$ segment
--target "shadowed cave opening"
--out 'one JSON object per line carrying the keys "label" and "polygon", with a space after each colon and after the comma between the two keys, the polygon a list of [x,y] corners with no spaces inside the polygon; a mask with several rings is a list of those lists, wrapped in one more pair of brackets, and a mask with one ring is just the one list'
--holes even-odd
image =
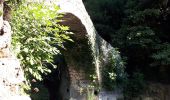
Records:
{"label": "shadowed cave opening", "polygon": [[[57,55],[55,58],[55,63],[53,64],[57,65],[57,68],[53,70],[52,71],[49,75],[45,76],[43,83],[44,85],[48,90],[49,96],[49,100],[63,100],[63,96],[65,98],[69,98],[69,83],[70,81],[68,73],[69,73],[68,70],[67,65],[66,63],[63,55]],[[50,68],[50,65],[49,66]]]}
{"label": "shadowed cave opening", "polygon": [[[88,56],[91,51],[90,51],[84,48],[90,48],[85,46],[87,45],[88,47],[88,41],[86,36],[87,32],[85,27],[82,23],[80,19],[76,16],[70,13],[65,13],[65,14],[62,19],[63,20],[60,24],[62,25],[69,26],[70,30],[70,31],[74,33],[71,37],[72,38],[74,42],[67,42],[64,44],[66,49],[67,50],[61,50],[61,51],[63,55],[57,55],[54,60],[55,61],[54,64],[57,65],[57,69],[53,70],[52,71],[52,73],[45,77],[44,82],[43,82],[45,87],[48,89],[49,96],[49,100],[69,100],[71,95],[70,92],[71,92],[70,87],[70,76],[69,69],[70,65],[73,61],[74,65],[73,63],[74,68],[75,66],[79,67],[83,65],[83,70],[85,70],[87,69],[84,65],[85,63],[89,65],[88,63],[90,62],[91,64],[92,60],[90,56]],[[84,57],[84,59],[79,58],[79,56]],[[48,66],[52,69],[52,66]],[[86,61],[85,58],[88,58]],[[71,53],[76,52],[73,54]],[[77,59],[78,56],[79,59]],[[76,54],[76,57],[75,56]]]}

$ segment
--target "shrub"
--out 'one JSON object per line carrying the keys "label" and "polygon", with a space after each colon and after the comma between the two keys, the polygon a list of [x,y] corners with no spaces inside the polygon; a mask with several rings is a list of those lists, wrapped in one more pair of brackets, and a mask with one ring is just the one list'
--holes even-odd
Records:
{"label": "shrub", "polygon": [[108,90],[112,90],[116,88],[117,87],[124,85],[125,84],[123,84],[127,77],[127,75],[125,71],[125,68],[124,63],[121,58],[119,52],[115,49],[114,49],[109,53],[109,57],[108,61],[102,70],[102,77],[103,83],[103,87]]}
{"label": "shrub", "polygon": [[13,11],[12,16],[12,21],[11,21],[13,33],[14,33],[12,37],[13,38],[12,45],[13,43],[13,48],[18,57],[21,61],[22,66],[25,72],[25,75],[27,79],[32,78],[34,78],[38,80],[42,80],[42,74],[48,74],[51,70],[47,67],[46,63],[52,64],[55,69],[56,65],[53,64],[53,59],[54,55],[56,55],[60,53],[59,49],[55,47],[57,47],[64,48],[63,43],[67,40],[71,41],[70,37],[67,35],[70,34],[68,31],[69,28],[65,26],[62,26],[57,23],[62,16],[62,15],[58,13],[59,7],[54,5],[46,5],[42,3],[30,3],[28,4],[23,4],[21,5]]}
{"label": "shrub", "polygon": [[130,77],[127,81],[123,91],[124,93],[125,100],[132,100],[132,98],[139,96],[141,94],[142,94],[143,91],[145,87],[145,83],[143,74],[139,73],[140,72],[137,72],[133,73],[133,75],[131,79]]}

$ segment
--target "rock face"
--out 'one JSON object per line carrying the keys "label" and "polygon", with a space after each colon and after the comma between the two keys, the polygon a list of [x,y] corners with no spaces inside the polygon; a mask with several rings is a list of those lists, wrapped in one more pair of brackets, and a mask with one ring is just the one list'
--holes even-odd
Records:
{"label": "rock face", "polygon": [[19,60],[15,57],[14,57],[10,51],[11,39],[11,34],[12,34],[10,25],[7,21],[3,21],[2,18],[2,14],[0,18],[0,23],[2,24],[0,30],[0,100],[16,100],[16,98],[20,100],[30,100],[29,98],[24,96],[20,96],[20,91],[19,84],[23,82],[24,80],[24,75],[22,70],[20,64]]}
{"label": "rock face", "polygon": [[[87,95],[87,90],[92,82],[92,81],[89,76],[92,75],[96,75],[95,68],[94,59],[90,44],[89,45],[89,40],[87,36],[87,32],[84,25],[82,23],[80,19],[74,15],[70,13],[66,13],[63,19],[62,25],[66,25],[70,27],[70,31],[74,32],[74,35],[72,35],[72,39],[75,41],[72,43],[68,43],[70,44],[66,45],[67,50],[64,52],[64,56],[66,61],[69,75],[70,83],[70,84],[67,88],[69,89],[68,96],[74,100],[74,99],[79,100],[88,100],[85,98],[89,95]],[[65,86],[61,86],[62,89],[61,90],[66,90],[66,88],[64,89],[62,88]],[[66,92],[61,91],[64,92],[61,94],[65,95],[66,93]],[[65,83],[63,80],[62,85]],[[94,98],[96,98],[95,95]]]}
{"label": "rock face", "polygon": [[[98,35],[88,14],[82,2],[82,0],[59,0],[61,1],[56,3],[61,7],[61,12],[65,13],[62,24],[70,27],[70,31],[71,31],[75,34],[71,36],[73,37],[74,43],[70,43],[71,46],[67,47],[66,45],[67,50],[64,54],[67,63],[68,71],[69,69],[70,84],[67,88],[63,88],[63,86],[62,85],[62,90],[70,89],[67,93],[69,97],[64,96],[63,99],[66,99],[71,98],[71,100],[86,100],[90,99],[92,100],[96,100],[100,99],[101,100],[106,100],[98,98],[99,97],[103,98],[97,94],[101,94],[96,92],[96,88],[88,88],[92,86],[93,83],[99,86],[100,87],[102,82],[101,75],[101,70],[104,65],[109,61],[109,56],[114,56],[118,58],[120,57],[118,53],[115,53],[115,49],[108,43]],[[107,100],[107,93],[105,93],[105,97],[106,99]],[[116,94],[115,100],[117,98],[119,94]],[[66,92],[61,93],[65,95]],[[89,77],[90,74],[93,77]],[[108,96],[110,97],[110,93]]]}

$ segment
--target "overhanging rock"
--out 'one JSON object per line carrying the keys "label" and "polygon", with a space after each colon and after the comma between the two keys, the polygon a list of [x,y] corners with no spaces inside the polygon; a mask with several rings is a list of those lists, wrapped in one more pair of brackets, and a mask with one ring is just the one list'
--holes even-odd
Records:
{"label": "overhanging rock", "polygon": [[[56,5],[59,5],[61,9],[60,12],[65,13],[63,20],[61,23],[62,24],[70,27],[70,31],[71,31],[75,34],[71,36],[74,41],[73,43],[66,44],[67,49],[64,53],[65,58],[67,65],[69,75],[66,75],[67,71],[63,74],[64,79],[60,79],[62,80],[60,88],[61,88],[60,91],[63,95],[62,99],[79,100],[85,100],[89,99],[98,100],[108,100],[107,95],[107,93],[102,93],[102,94],[103,95],[98,96],[98,87],[101,87],[102,79],[101,71],[104,66],[108,63],[109,59],[109,57],[113,57],[116,61],[120,59],[119,53],[108,43],[98,35],[88,14],[86,10],[82,1],[83,0],[34,0],[37,2],[41,2],[45,1],[45,5],[46,4],[56,3]],[[116,100],[117,96],[114,95],[114,98],[111,100]],[[35,1],[33,0],[28,0],[31,1]]]}
{"label": "overhanging rock", "polygon": [[[73,43],[66,44],[67,51],[64,52],[65,59],[66,61],[69,74],[69,79],[62,79],[61,86],[60,85],[61,94],[63,94],[63,98],[61,99],[82,100],[86,100],[89,98],[93,97],[94,100],[97,99],[102,100],[107,100],[107,96],[104,97],[106,99],[101,99],[102,97],[103,96],[97,96],[97,89],[91,87],[96,87],[101,86],[102,80],[101,69],[108,63],[109,59],[109,57],[113,57],[116,61],[120,59],[119,53],[108,43],[98,35],[88,14],[86,10],[82,1],[82,0],[45,0],[45,4],[48,4],[55,3],[60,6],[62,14],[63,13],[65,13],[62,24],[70,27],[70,31],[71,31],[75,34],[72,37],[74,41]],[[44,1],[42,0],[36,0],[36,1],[40,2]],[[114,95],[115,99],[118,97]],[[62,77],[67,77],[67,75],[66,75]],[[94,84],[96,85],[98,86],[94,86]],[[34,0],[29,0],[32,1]],[[108,94],[103,94],[106,95]]]}
{"label": "overhanging rock", "polygon": [[[90,93],[87,87],[92,85],[90,84],[94,82],[100,86],[101,86],[102,81],[101,70],[104,65],[109,62],[109,56],[114,56],[114,58],[119,59],[120,59],[119,53],[115,51],[115,49],[108,43],[98,35],[90,18],[90,17],[87,12],[82,1],[83,0],[59,0],[61,1],[57,3],[60,7],[61,8],[61,12],[65,13],[62,24],[70,27],[70,29],[74,34],[72,37],[75,42],[69,47],[67,47],[67,51],[63,54],[65,54],[65,58],[68,66],[70,77],[70,98],[77,100],[87,100],[88,97],[93,95],[94,92],[95,94],[96,89],[94,87]],[[87,79],[86,75],[90,75],[94,78],[93,82],[88,78]],[[81,92],[85,90],[87,91],[85,92]],[[98,97],[96,96],[92,96],[96,98]],[[89,95],[89,93],[92,94],[92,95]],[[90,59],[91,61],[88,60]],[[104,100],[106,99],[101,99]]]}

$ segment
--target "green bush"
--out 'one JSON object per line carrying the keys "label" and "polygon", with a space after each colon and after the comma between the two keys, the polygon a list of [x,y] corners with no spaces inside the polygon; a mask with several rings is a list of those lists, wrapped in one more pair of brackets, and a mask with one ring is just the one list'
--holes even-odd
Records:
{"label": "green bush", "polygon": [[[126,70],[130,76],[131,76],[134,71],[139,70],[144,73],[147,77],[145,78],[149,79],[153,79],[153,77],[158,76],[159,78],[158,72],[162,73],[158,69],[168,67],[170,64],[169,50],[170,48],[169,44],[170,44],[169,38],[170,38],[169,32],[170,18],[170,13],[166,10],[170,7],[169,2],[165,2],[160,0],[152,1],[154,0],[85,0],[86,7],[91,17],[98,32],[103,38],[109,42],[110,42],[113,47],[119,48],[122,58],[126,57],[127,61]],[[150,72],[155,69],[154,73]],[[165,79],[169,81],[169,78]],[[160,82],[160,79],[156,80]],[[168,75],[168,70],[167,73]]]}
{"label": "green bush", "polygon": [[26,0],[3,0],[6,2],[3,2],[9,6],[9,7],[14,9],[20,5],[26,2]]}
{"label": "green bush", "polygon": [[137,72],[133,73],[133,74],[132,78],[128,79],[126,82],[126,84],[123,91],[125,100],[132,100],[132,98],[134,98],[140,95],[141,95],[144,90],[145,86],[145,83],[143,74],[139,73],[140,72]]}
{"label": "green bush", "polygon": [[124,63],[121,58],[119,52],[115,49],[113,49],[112,52],[110,52],[108,61],[104,67],[103,66],[102,73],[103,87],[108,90],[113,90],[117,87],[124,85],[125,84],[123,84],[127,77],[127,75],[125,71],[125,68]]}
{"label": "green bush", "polygon": [[46,5],[42,3],[30,3],[28,4],[23,4],[21,5],[13,11],[12,15],[12,19],[11,23],[13,32],[12,41],[13,48],[18,57],[21,61],[22,66],[25,72],[25,75],[27,79],[32,78],[34,78],[38,80],[42,80],[42,74],[47,74],[51,71],[46,64],[47,63],[51,64],[55,69],[56,65],[53,65],[53,59],[54,55],[56,55],[60,53],[59,49],[55,47],[64,48],[63,43],[67,40],[72,41],[69,36],[70,32],[68,32],[69,28],[68,27],[59,25],[58,23],[60,20],[58,19],[61,19],[62,15],[58,13],[59,7],[54,5]]}

